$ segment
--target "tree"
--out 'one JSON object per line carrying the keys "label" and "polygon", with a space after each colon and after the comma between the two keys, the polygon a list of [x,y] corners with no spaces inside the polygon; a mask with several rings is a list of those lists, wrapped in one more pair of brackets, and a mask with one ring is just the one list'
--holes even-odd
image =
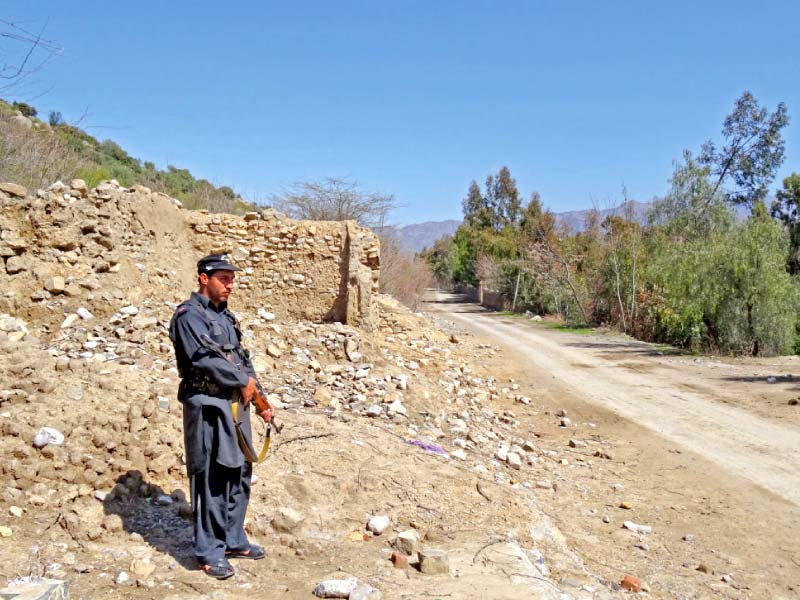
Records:
{"label": "tree", "polygon": [[521,202],[515,180],[511,177],[510,170],[504,165],[498,173],[496,178],[492,179],[492,195],[496,216],[496,221],[495,228],[498,230],[505,226],[518,224],[521,212]]}
{"label": "tree", "polygon": [[12,108],[18,110],[23,116],[28,117],[36,117],[37,111],[35,107],[24,102],[13,101]]}
{"label": "tree", "polygon": [[788,263],[789,270],[793,274],[800,273],[800,174],[794,172],[783,180],[783,189],[776,191],[776,201],[772,202],[771,212],[772,216],[782,221],[788,230],[790,241],[790,249]]}
{"label": "tree", "polygon": [[380,227],[384,226],[391,211],[398,206],[393,195],[362,191],[355,181],[346,179],[326,178],[322,181],[297,182],[290,191],[274,195],[270,199],[270,204],[275,208],[293,218],[300,219],[328,221],[357,220],[362,226],[373,227]]}
{"label": "tree", "polygon": [[722,188],[727,200],[734,204],[743,204],[751,207],[757,202],[765,199],[770,184],[784,159],[784,141],[780,132],[789,122],[785,103],[781,102],[771,115],[760,105],[749,91],[745,91],[735,104],[733,112],[725,118],[722,133],[726,141],[724,146],[718,150],[710,140],[704,144],[699,162],[710,167],[710,173],[715,179],[712,195]]}
{"label": "tree", "polygon": [[540,196],[538,192],[533,192],[527,205],[522,214],[520,225],[523,237],[531,240],[554,236],[555,226],[555,218],[550,210],[543,209]]}
{"label": "tree", "polygon": [[492,219],[492,212],[488,205],[487,200],[481,193],[480,186],[473,180],[470,185],[467,195],[462,202],[464,221],[468,226],[478,229],[485,229],[493,226]]}
{"label": "tree", "polygon": [[669,193],[662,199],[656,202],[650,214],[651,224],[665,227],[669,236],[682,240],[704,239],[719,229],[729,227],[733,220],[733,216],[724,201],[724,196],[715,187],[710,179],[711,167],[696,160],[690,151],[684,150],[684,163],[675,163]]}

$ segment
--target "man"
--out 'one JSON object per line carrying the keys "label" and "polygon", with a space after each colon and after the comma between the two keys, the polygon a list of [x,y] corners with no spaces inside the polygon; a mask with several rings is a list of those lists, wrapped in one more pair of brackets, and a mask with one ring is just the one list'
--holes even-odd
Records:
{"label": "man", "polygon": [[[246,461],[238,443],[230,404],[241,400],[241,427],[247,440],[251,442],[248,404],[252,400],[258,385],[249,355],[241,346],[241,332],[234,316],[227,308],[227,301],[232,291],[237,267],[229,263],[227,255],[215,254],[202,258],[197,264],[199,290],[177,308],[171,320],[169,334],[174,346],[181,381],[177,397],[183,406],[184,435],[187,471],[190,479],[194,534],[193,550],[204,572],[217,579],[226,579],[236,573],[227,558],[262,559],[265,555],[264,549],[249,542],[243,528],[250,492],[252,466]],[[267,421],[272,416],[270,407]]]}

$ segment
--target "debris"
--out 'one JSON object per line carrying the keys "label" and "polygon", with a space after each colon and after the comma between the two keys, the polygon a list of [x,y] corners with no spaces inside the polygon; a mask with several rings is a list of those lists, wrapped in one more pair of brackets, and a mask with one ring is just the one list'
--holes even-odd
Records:
{"label": "debris", "polygon": [[312,592],[315,596],[323,598],[349,598],[350,594],[357,588],[358,582],[356,578],[351,577],[345,580],[327,580],[319,582]]}
{"label": "debris", "polygon": [[50,444],[57,446],[63,445],[64,439],[64,435],[59,431],[50,427],[42,427],[36,434],[33,440],[33,446],[37,448],[42,448]]}
{"label": "debris", "polygon": [[394,541],[394,545],[398,550],[406,555],[411,556],[417,551],[420,540],[420,536],[418,531],[414,529],[410,529],[398,533]]}
{"label": "debris", "polygon": [[634,532],[642,534],[650,534],[652,531],[652,526],[644,525],[640,525],[635,523],[631,521],[623,521],[623,527]]}
{"label": "debris", "polygon": [[620,584],[622,588],[636,593],[640,592],[641,588],[641,581],[637,578],[630,575],[625,575]]}
{"label": "debris", "polygon": [[391,522],[389,517],[384,515],[375,515],[370,518],[367,524],[367,529],[376,535],[381,535],[389,526]]}
{"label": "debris", "polygon": [[448,452],[441,447],[435,444],[414,439],[410,439],[405,441],[408,444],[416,446],[428,452],[436,454],[443,456],[447,456]]}
{"label": "debris", "polygon": [[408,569],[410,566],[407,555],[397,551],[393,551],[391,557],[391,561],[395,568]]}
{"label": "debris", "polygon": [[69,596],[69,584],[64,581],[33,576],[28,576],[24,577],[20,577],[10,581],[6,587],[0,590],[0,598],[7,600],[66,600]]}
{"label": "debris", "polygon": [[274,530],[280,533],[291,533],[295,531],[301,526],[305,519],[303,515],[297,511],[289,507],[283,507],[278,509],[277,513],[273,518],[271,523]]}
{"label": "debris", "polygon": [[424,548],[419,551],[420,563],[420,572],[427,574],[449,574],[449,561],[447,553],[441,549],[429,548]]}

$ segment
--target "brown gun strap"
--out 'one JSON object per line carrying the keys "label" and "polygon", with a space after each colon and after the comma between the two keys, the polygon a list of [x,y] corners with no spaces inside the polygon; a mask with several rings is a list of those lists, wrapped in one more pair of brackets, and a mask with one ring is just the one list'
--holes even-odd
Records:
{"label": "brown gun strap", "polygon": [[246,461],[254,464],[262,462],[266,456],[270,445],[271,437],[271,427],[267,425],[265,440],[262,448],[258,456],[246,438],[241,428],[241,423],[238,417],[238,412],[239,404],[238,400],[234,400],[231,404],[232,415],[236,431],[238,443],[244,455]]}

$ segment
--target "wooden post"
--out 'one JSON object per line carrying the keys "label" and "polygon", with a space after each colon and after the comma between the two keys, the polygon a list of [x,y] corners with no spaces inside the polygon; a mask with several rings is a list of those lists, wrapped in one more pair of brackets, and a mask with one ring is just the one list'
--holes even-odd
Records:
{"label": "wooden post", "polygon": [[521,274],[521,269],[520,271],[519,269],[518,274],[516,281],[514,294],[513,298],[511,311],[514,312],[515,310],[516,301],[518,293],[519,286]]}

